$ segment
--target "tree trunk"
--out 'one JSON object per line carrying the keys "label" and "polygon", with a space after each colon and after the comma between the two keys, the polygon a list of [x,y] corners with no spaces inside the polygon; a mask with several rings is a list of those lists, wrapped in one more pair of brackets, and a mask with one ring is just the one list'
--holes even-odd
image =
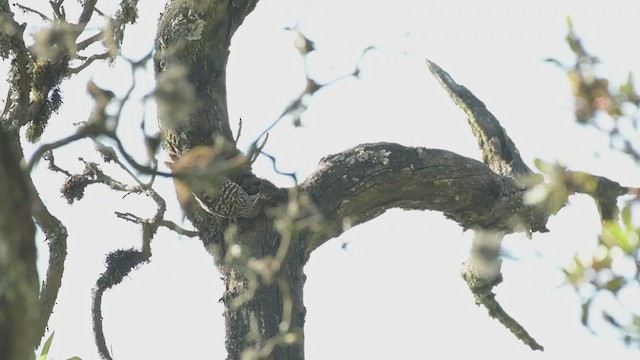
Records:
{"label": "tree trunk", "polygon": [[[222,301],[225,305],[226,345],[229,359],[243,359],[242,353],[250,359],[281,359],[285,360],[304,359],[304,346],[303,331],[305,312],[303,301],[303,287],[305,280],[303,267],[307,259],[302,246],[298,246],[300,239],[285,238],[290,244],[283,244],[283,236],[273,228],[272,222],[260,217],[250,222],[245,230],[238,230],[237,241],[243,252],[250,251],[237,266],[230,266],[232,256],[226,256],[228,262],[221,267],[226,288]],[[281,264],[277,253],[282,250],[283,246],[289,246],[292,250]]]}
{"label": "tree trunk", "polygon": [[31,215],[31,203],[27,186],[17,158],[11,148],[9,138],[0,125],[0,200],[0,260],[0,359],[29,359],[32,355],[35,336],[34,326],[37,318],[38,290],[38,277],[36,267],[35,226]]}
{"label": "tree trunk", "polygon": [[[559,210],[524,202],[523,194],[535,186],[543,185],[543,178],[527,168],[515,145],[497,120],[479,99],[435,64],[427,61],[429,69],[454,101],[467,113],[470,125],[483,153],[483,162],[461,156],[447,151],[387,143],[365,144],[323,158],[315,173],[294,189],[279,189],[266,180],[257,178],[251,171],[250,164],[226,176],[248,194],[261,194],[265,199],[262,212],[250,219],[225,218],[207,213],[194,201],[181,201],[187,216],[197,229],[204,244],[212,254],[223,276],[226,288],[222,301],[225,305],[226,343],[229,359],[259,359],[304,360],[304,342],[303,267],[313,250],[352,227],[375,218],[391,208],[434,210],[442,212],[450,219],[492,241],[488,252],[478,243],[463,275],[478,302],[532,349],[543,349],[496,303],[492,288],[501,281],[498,245],[504,235],[513,232],[545,232],[548,217]],[[228,121],[225,76],[230,41],[234,32],[256,5],[257,0],[172,0],[160,18],[157,37],[155,65],[157,84],[156,97],[164,148],[174,160],[198,145],[212,145],[220,150],[222,162],[239,154]],[[573,188],[568,193],[585,192],[604,205],[615,204],[617,196],[626,193],[627,189],[604,178],[597,179],[610,190],[605,193]],[[232,146],[220,147],[221,142]]]}
{"label": "tree trunk", "polygon": [[[303,338],[304,308],[303,304],[304,264],[308,256],[305,246],[297,246],[303,239],[296,231],[284,231],[276,228],[274,217],[268,217],[263,213],[252,219],[225,219],[212,216],[196,206],[187,206],[184,211],[200,233],[203,243],[212,253],[227,285],[222,300],[225,304],[226,344],[229,359],[252,358],[304,360]],[[257,0],[239,1],[216,0],[205,2],[175,0],[169,2],[159,21],[155,65],[158,88],[156,95],[165,150],[175,159],[193,147],[200,145],[214,145],[222,139],[227,143],[235,144],[228,122],[225,75],[231,37],[239,25],[255,6]],[[285,190],[277,189],[269,182],[255,178],[248,168],[231,179],[246,189],[256,188],[271,199],[271,206],[286,205],[288,197]],[[188,104],[188,111],[176,111],[176,100]],[[229,158],[239,153],[235,146],[222,156]]]}

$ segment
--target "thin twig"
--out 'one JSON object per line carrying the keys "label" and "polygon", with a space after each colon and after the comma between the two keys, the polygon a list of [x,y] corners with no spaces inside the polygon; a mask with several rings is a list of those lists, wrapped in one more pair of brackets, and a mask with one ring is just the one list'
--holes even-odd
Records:
{"label": "thin twig", "polygon": [[80,51],[85,49],[92,44],[103,39],[105,35],[103,30],[96,34],[86,39],[81,41],[76,44],[76,48],[79,52]]}
{"label": "thin twig", "polygon": [[[184,236],[191,237],[196,237],[200,234],[198,231],[190,230],[185,229],[178,225],[174,222],[169,220],[162,219],[162,220],[157,221],[156,225],[164,227],[177,233]],[[115,212],[117,217],[130,222],[137,224],[142,224],[149,223],[148,219],[145,219],[138,216],[129,212],[124,213],[122,212]]]}
{"label": "thin twig", "polygon": [[25,12],[30,12],[35,14],[39,16],[43,20],[48,22],[52,22],[52,19],[51,19],[40,11],[34,9],[27,6],[22,5],[18,3],[14,3],[13,5],[18,7],[20,9]]}
{"label": "thin twig", "polygon": [[237,134],[235,139],[235,143],[237,144],[241,135],[242,128],[243,124],[241,116],[239,119],[239,122]]}
{"label": "thin twig", "polygon": [[102,131],[100,127],[90,124],[85,126],[80,127],[75,134],[70,135],[65,138],[55,141],[51,143],[45,144],[36,149],[26,166],[25,172],[30,173],[43,155],[47,152],[56,149],[83,138],[99,135],[98,134]]}
{"label": "thin twig", "polygon": [[127,152],[122,143],[120,139],[113,133],[107,134],[107,136],[113,140],[116,144],[118,150],[123,156],[129,165],[133,167],[138,171],[145,174],[166,177],[175,177],[175,174],[161,171],[158,170],[153,167],[145,166],[140,164]]}
{"label": "thin twig", "polygon": [[294,172],[289,173],[280,171],[277,167],[276,161],[277,161],[275,157],[266,153],[263,151],[260,153],[265,156],[271,160],[273,168],[274,171],[278,174],[290,177],[293,179],[295,185],[299,184],[298,183],[296,173]]}
{"label": "thin twig", "polygon": [[95,54],[90,56],[80,65],[76,67],[71,67],[69,68],[69,72],[73,74],[76,74],[83,70],[90,65],[96,60],[103,60],[108,58],[111,56],[109,51],[99,54]]}
{"label": "thin twig", "polygon": [[269,136],[269,134],[267,133],[261,145],[259,146],[253,151],[248,155],[250,165],[251,164],[255,162],[265,146],[268,140]]}
{"label": "thin twig", "polygon": [[181,235],[189,237],[195,237],[199,236],[199,232],[198,231],[188,230],[181,227],[172,221],[168,220],[159,220],[158,225],[168,228],[170,230],[172,230]]}
{"label": "thin twig", "polygon": [[64,8],[61,7],[64,2],[64,0],[50,0],[49,2],[51,6],[57,21],[65,21],[66,19],[66,15],[64,11]]}
{"label": "thin twig", "polygon": [[142,218],[138,217],[138,216],[129,212],[124,213],[122,212],[118,212],[116,211],[115,213],[118,218],[137,224],[139,224],[142,222]]}
{"label": "thin twig", "polygon": [[105,13],[97,8],[94,8],[94,11],[99,15],[103,17],[108,17]]}
{"label": "thin twig", "polygon": [[125,164],[121,162],[114,150],[110,147],[95,139],[93,140],[97,147],[98,151],[104,155],[105,153],[109,152],[109,159],[114,162],[122,169],[143,189],[149,189],[148,185],[142,182]]}
{"label": "thin twig", "polygon": [[533,350],[543,350],[543,347],[532,337],[528,333],[525,328],[507,313],[496,299],[492,289],[502,281],[500,251],[500,244],[505,234],[504,232],[489,231],[482,229],[475,229],[470,258],[463,266],[462,276],[474,296],[476,304],[484,306],[488,311],[491,317],[498,320],[501,324],[520,340],[527,345]]}
{"label": "thin twig", "polygon": [[49,162],[49,164],[48,168],[53,171],[62,173],[68,177],[73,175],[68,171],[66,170],[61,168],[55,164],[55,160],[54,156],[53,151],[47,151],[43,156],[43,158]]}

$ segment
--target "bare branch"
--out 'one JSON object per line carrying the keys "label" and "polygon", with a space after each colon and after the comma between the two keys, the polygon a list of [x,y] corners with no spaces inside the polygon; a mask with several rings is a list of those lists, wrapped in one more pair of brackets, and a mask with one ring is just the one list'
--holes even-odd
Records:
{"label": "bare branch", "polygon": [[97,136],[103,129],[100,128],[93,125],[86,125],[80,127],[75,134],[70,135],[65,138],[46,144],[42,145],[35,150],[31,158],[27,164],[25,170],[28,174],[33,170],[34,166],[39,162],[43,155],[51,151],[69,144],[75,141],[88,137]]}
{"label": "bare branch", "polygon": [[514,177],[525,174],[533,173],[523,161],[515,145],[497,119],[475,95],[465,87],[456,83],[450,75],[433,62],[426,60],[430,70],[456,104],[467,114],[469,123],[483,153],[483,161],[495,172],[502,175]]}
{"label": "bare branch", "polygon": [[68,177],[73,175],[70,172],[66,170],[61,168],[55,164],[55,158],[53,152],[54,151],[47,151],[43,156],[44,159],[49,162],[48,168],[53,171],[55,172],[59,172],[67,176]]}
{"label": "bare branch", "polygon": [[505,234],[504,232],[485,229],[476,228],[472,244],[471,253],[469,258],[463,267],[462,276],[474,296],[477,305],[482,305],[488,310],[491,317],[496,319],[526,345],[530,347],[534,350],[543,350],[543,347],[536,342],[519,323],[508,314],[497,301],[492,290],[495,286],[502,282],[501,268],[500,249],[501,243]]}
{"label": "bare branch", "polygon": [[309,246],[311,250],[330,238],[338,235],[352,226],[371,220],[391,208],[415,209],[440,211],[466,229],[478,227],[507,231],[545,231],[547,215],[536,212],[535,208],[525,205],[522,200],[522,190],[514,180],[494,173],[484,163],[443,150],[407,147],[391,143],[377,143],[360,145],[340,153],[323,158],[317,170],[300,187],[311,194],[316,204],[321,210],[333,232],[322,236]]}
{"label": "bare branch", "polygon": [[534,350],[544,350],[543,346],[537,343],[535,339],[530,336],[523,326],[510,316],[505,311],[495,298],[495,295],[492,290],[494,286],[501,282],[502,278],[500,275],[496,280],[489,282],[478,273],[477,269],[467,264],[467,266],[463,271],[463,277],[474,295],[476,304],[482,305],[488,310],[491,317],[496,319],[502,324],[520,340]]}
{"label": "bare branch", "polygon": [[27,6],[22,5],[18,3],[14,3],[13,5],[18,7],[20,9],[25,12],[29,12],[33,13],[37,15],[43,20],[48,22],[52,22],[52,19],[51,19],[40,11],[34,9]]}
{"label": "bare branch", "polygon": [[291,177],[295,185],[299,184],[298,183],[297,176],[295,172],[291,172],[291,173],[284,172],[278,169],[276,162],[276,158],[273,156],[263,151],[259,153],[270,159],[272,163],[273,170],[278,174],[286,176]]}
{"label": "bare branch", "polygon": [[76,46],[77,50],[80,51],[85,49],[92,44],[101,40],[104,38],[105,34],[104,29],[96,34],[88,38],[77,43]]}
{"label": "bare branch", "polygon": [[196,237],[200,234],[199,233],[198,231],[188,230],[183,228],[171,221],[167,220],[160,220],[158,223],[159,226],[162,226],[174,231],[179,234],[184,236],[191,237]]}
{"label": "bare branch", "polygon": [[149,261],[150,255],[134,249],[117,250],[108,254],[105,262],[106,266],[106,270],[98,279],[92,295],[92,313],[94,337],[100,355],[102,359],[112,359],[107,347],[102,325],[102,313],[101,311],[102,297],[106,290],[120,283],[130,272],[141,264]]}
{"label": "bare branch", "polygon": [[64,3],[64,0],[50,0],[49,2],[56,18],[56,20],[63,21],[67,20],[66,19],[66,15],[64,11],[64,8],[62,8],[62,4]]}
{"label": "bare branch", "polygon": [[[35,326],[36,336],[36,349],[44,335],[57,298],[58,293],[61,286],[67,252],[67,241],[68,233],[66,228],[58,218],[51,214],[39,197],[34,196],[32,200],[32,204],[34,211],[34,218],[38,226],[43,232],[48,242],[49,252],[49,259],[46,276],[40,291],[39,300],[39,316]],[[32,193],[37,194],[35,187],[30,179],[29,183]]]}
{"label": "bare branch", "polygon": [[81,27],[80,32],[86,27],[86,25],[90,20],[92,15],[95,10],[95,6],[97,2],[97,0],[86,0],[83,5],[83,9],[78,20],[78,25]]}
{"label": "bare branch", "polygon": [[91,308],[94,338],[96,342],[98,352],[103,360],[113,360],[109,352],[104,334],[102,323],[102,318],[103,320],[101,309],[102,301],[102,297],[104,293],[105,289],[96,286],[92,292],[92,310]]}
{"label": "bare branch", "polygon": [[[163,219],[156,222],[159,227],[165,227],[170,230],[174,231],[179,234],[184,236],[191,237],[196,237],[199,235],[199,231],[188,230],[183,228],[172,221]],[[118,218],[138,224],[148,223],[148,219],[142,218],[134,214],[128,212],[124,213],[120,212],[114,212]]]}
{"label": "bare branch", "polygon": [[[582,172],[568,171],[567,176],[571,179],[577,179],[573,184],[573,193],[583,193],[589,195],[596,203],[602,221],[613,220],[617,220],[619,211],[617,203],[618,197],[625,195],[630,193],[630,188],[623,186],[616,182],[604,177],[589,174]],[[586,181],[583,179],[591,179]]]}
{"label": "bare branch", "polygon": [[106,52],[89,56],[81,65],[71,68],[70,66],[69,71],[69,72],[73,74],[76,74],[83,70],[90,65],[96,60],[102,60],[110,58],[111,55],[109,51]]}
{"label": "bare branch", "polygon": [[253,164],[266,145],[266,144],[268,140],[268,136],[269,134],[267,132],[264,139],[260,145],[253,152],[248,154],[247,157],[249,160],[247,161],[251,164]]}
{"label": "bare branch", "polygon": [[[289,103],[289,104],[273,122],[263,130],[254,143],[250,152],[254,149],[258,141],[270,131],[284,119],[289,116],[293,118],[293,122],[295,126],[300,126],[300,116],[306,111],[307,107],[305,101],[319,90],[326,87],[333,85],[343,80],[353,77],[358,77],[360,72],[360,65],[366,54],[371,50],[375,49],[374,45],[364,49],[356,63],[354,70],[350,73],[342,75],[324,84],[320,84],[311,78],[306,56],[313,50],[313,46],[303,45],[303,50],[301,50],[301,54],[304,58],[306,85],[300,94]],[[288,30],[295,31],[305,44],[309,44],[310,40],[304,37],[297,26],[294,28],[288,28]]]}

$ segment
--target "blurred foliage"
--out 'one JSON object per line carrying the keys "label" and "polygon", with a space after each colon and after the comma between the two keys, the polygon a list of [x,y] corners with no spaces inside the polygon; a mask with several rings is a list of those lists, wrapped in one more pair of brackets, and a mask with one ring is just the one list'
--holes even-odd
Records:
{"label": "blurred foliage", "polygon": [[[630,195],[635,195],[619,202],[620,216],[612,220],[604,220],[595,250],[588,256],[575,256],[571,264],[564,270],[568,283],[573,286],[582,299],[582,323],[595,332],[594,316],[598,316],[618,331],[625,342],[633,346],[640,346],[640,308],[635,300],[640,296],[640,229],[634,215],[640,204],[638,189],[630,189]],[[574,97],[574,112],[576,122],[585,126],[591,126],[609,136],[611,148],[630,157],[640,166],[640,142],[638,136],[640,98],[636,91],[631,72],[625,83],[615,86],[607,79],[598,75],[596,68],[599,61],[597,57],[589,54],[574,30],[572,22],[568,19],[568,34],[565,39],[575,58],[575,63],[567,66],[554,59],[548,59],[566,72]],[[554,188],[544,188],[545,193],[553,193],[555,197],[565,199],[569,193],[570,183],[565,169],[558,166],[540,165],[541,170],[556,179]],[[614,299],[615,305],[603,307],[594,306],[597,298],[607,296]],[[555,209],[558,205],[554,203],[548,205]]]}
{"label": "blurred foliage", "polygon": [[[50,348],[51,348],[55,333],[55,331],[53,331],[49,337],[47,339],[41,350],[40,355],[38,358],[40,360],[47,360],[47,359],[49,355]],[[81,358],[76,356],[75,356],[68,359],[66,360],[81,360]]]}
{"label": "blurred foliage", "polygon": [[547,59],[547,61],[553,63],[562,69],[567,75],[574,97],[574,110],[575,118],[578,123],[594,127],[609,135],[611,147],[632,157],[635,161],[640,162],[640,144],[635,140],[640,124],[639,108],[640,104],[640,97],[636,91],[632,73],[629,73],[626,82],[616,87],[611,85],[609,80],[598,75],[596,68],[600,61],[597,57],[588,53],[573,27],[572,20],[568,18],[568,33],[565,39],[570,49],[575,56],[575,64],[565,65],[555,59]]}

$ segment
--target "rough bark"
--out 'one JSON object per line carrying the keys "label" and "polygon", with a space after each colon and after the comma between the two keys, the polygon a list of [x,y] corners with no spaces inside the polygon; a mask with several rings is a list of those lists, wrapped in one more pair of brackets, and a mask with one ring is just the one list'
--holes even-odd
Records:
{"label": "rough bark", "polygon": [[[302,303],[303,267],[307,257],[303,247],[289,246],[299,241],[297,235],[287,238],[287,248],[296,250],[285,259],[277,256],[282,250],[282,233],[275,228],[274,219],[263,214],[250,220],[233,220],[213,217],[194,205],[185,209],[186,214],[200,233],[203,242],[214,255],[224,278],[226,290],[222,300],[225,304],[226,344],[229,359],[239,359],[243,354],[249,358],[304,359],[302,336],[304,309]],[[228,120],[225,75],[231,37],[237,28],[254,7],[257,1],[215,1],[203,2],[178,0],[169,2],[160,20],[157,34],[155,67],[158,84],[159,117],[165,150],[174,158],[197,145],[215,145],[221,140],[229,144],[235,144]],[[287,201],[286,190],[276,188],[269,182],[256,178],[248,168],[230,178],[251,193],[260,192],[270,199],[270,205],[274,207]],[[181,75],[188,81],[177,95],[172,88],[163,87],[164,80]],[[171,109],[176,96],[191,104],[187,112],[163,111],[163,100]],[[234,147],[223,155],[228,158],[240,152]],[[190,98],[185,91],[198,96]]]}
{"label": "rough bark", "polygon": [[[190,91],[197,95],[195,99],[186,98],[189,105],[193,107],[189,112],[178,114],[160,114],[160,121],[166,150],[173,156],[179,155],[185,151],[198,145],[212,145],[216,136],[220,136],[233,144],[233,138],[228,119],[226,91],[226,67],[232,35],[248,14],[255,7],[257,0],[232,1],[218,0],[206,1],[184,0],[175,0],[168,3],[159,21],[156,42],[156,52],[155,70],[158,77],[175,72],[185,71]],[[177,94],[169,89],[160,93],[166,95],[162,100],[170,102],[172,98],[180,98],[187,96],[183,93]]]}
{"label": "rough bark", "polygon": [[[252,219],[227,219],[209,215],[193,201],[184,202],[186,215],[200,232],[201,239],[213,255],[224,279],[226,290],[222,300],[225,305],[226,343],[229,359],[304,359],[304,342],[303,267],[312,251],[327,241],[352,227],[373,219],[391,208],[440,211],[463,227],[477,232],[476,238],[492,238],[491,251],[486,251],[478,243],[463,275],[478,301],[525,343],[535,349],[543,349],[524,330],[499,307],[491,290],[501,279],[498,247],[503,235],[513,232],[543,232],[550,213],[523,201],[523,195],[530,187],[543,182],[523,162],[514,143],[483,103],[436,65],[428,61],[429,68],[451,97],[469,115],[469,122],[483,152],[484,163],[446,151],[386,143],[364,144],[324,158],[315,173],[295,189],[280,189],[264,179],[255,178],[249,165],[228,177],[250,193],[265,195],[264,211]],[[197,145],[235,144],[228,121],[225,76],[230,39],[237,28],[256,5],[257,0],[239,1],[214,0],[208,1],[173,0],[169,3],[159,22],[155,64],[158,87],[156,94],[165,149],[174,159]],[[608,206],[626,189],[614,183],[602,202]],[[240,152],[232,145],[224,155],[228,158]],[[176,111],[180,103],[188,103],[187,111]],[[479,264],[484,262],[492,271],[488,274]]]}
{"label": "rough bark", "polygon": [[7,359],[28,359],[32,355],[35,336],[34,324],[38,314],[37,310],[38,296],[38,277],[36,267],[35,226],[31,216],[30,198],[28,189],[16,156],[9,145],[9,140],[4,130],[0,126],[0,200],[0,245],[1,249],[0,254],[0,358]]}
{"label": "rough bark", "polygon": [[[303,267],[311,251],[351,227],[370,220],[394,207],[440,211],[465,228],[489,228],[509,232],[517,227],[531,231],[543,231],[546,219],[521,202],[523,189],[514,179],[494,171],[483,163],[442,150],[403,147],[397,144],[380,143],[363,145],[323,159],[317,171],[295,191],[295,197],[287,196],[287,189],[278,189],[268,182],[254,176],[248,167],[232,178],[250,193],[263,192],[269,200],[265,207],[280,210],[268,211],[255,218],[234,221],[210,216],[196,206],[188,206],[184,211],[200,232],[202,240],[214,255],[224,278],[226,290],[222,300],[225,304],[226,344],[229,359],[249,358],[304,359]],[[231,35],[257,2],[214,1],[199,3],[188,1],[171,1],[160,18],[156,46],[157,52],[155,66],[158,83],[157,97],[165,150],[174,158],[197,145],[214,145],[221,138],[233,145],[226,104],[225,74]],[[299,200],[305,193],[313,201],[301,212],[290,215],[289,233],[278,226],[288,203]],[[189,111],[161,111],[177,105],[171,101],[177,98],[191,104]],[[306,218],[315,218],[318,226],[301,226]],[[174,79],[171,84],[187,81],[178,86],[166,88],[166,79]],[[225,157],[232,156],[240,152],[234,148]]]}
{"label": "rough bark", "polygon": [[309,249],[314,249],[330,238],[338,235],[352,226],[371,220],[391,208],[440,211],[466,229],[481,227],[512,232],[516,226],[533,231],[543,231],[546,218],[535,213],[532,208],[523,204],[521,196],[524,190],[511,178],[497,174],[481,162],[444,150],[408,147],[389,143],[362,144],[344,152],[326,157],[322,160],[318,170],[302,184],[302,188],[311,194],[332,231],[314,239]]}

